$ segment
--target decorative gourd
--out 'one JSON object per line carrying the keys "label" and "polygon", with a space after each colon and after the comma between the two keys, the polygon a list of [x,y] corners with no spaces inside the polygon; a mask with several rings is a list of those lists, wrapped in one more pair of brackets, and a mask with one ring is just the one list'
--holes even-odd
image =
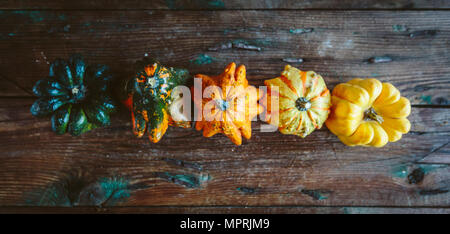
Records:
{"label": "decorative gourd", "polygon": [[333,90],[331,99],[332,103],[332,107],[330,116],[326,122],[327,127],[345,144],[351,146],[357,146],[355,145],[380,147],[384,146],[388,141],[393,142],[397,141],[406,133],[410,130],[410,123],[407,118],[411,110],[411,106],[408,99],[400,96],[399,90],[389,83],[382,83],[375,79],[361,79],[357,78],[345,83],[338,84]]}
{"label": "decorative gourd", "polygon": [[[280,77],[268,80],[264,82],[268,89],[266,98],[261,102],[266,109],[266,121],[271,124],[277,126],[280,132],[284,134],[290,134],[297,135],[304,138],[316,129],[320,129],[327,118],[330,111],[330,93],[326,86],[325,82],[321,76],[312,71],[302,71],[294,67],[287,65],[282,73]],[[278,101],[278,107],[272,107],[271,101]],[[273,88],[278,87],[278,92]],[[273,92],[274,96],[271,95]]]}
{"label": "decorative gourd", "polygon": [[260,94],[254,86],[249,85],[246,76],[246,70],[244,65],[240,65],[236,70],[236,63],[230,63],[222,74],[218,76],[210,76],[198,74],[194,77],[202,80],[202,89],[199,93],[203,93],[203,98],[194,98],[194,102],[198,110],[197,113],[197,122],[195,127],[198,131],[203,130],[203,136],[210,137],[218,133],[222,133],[229,137],[234,144],[241,145],[243,136],[249,140],[251,136],[251,120],[263,110],[261,106],[257,102],[260,98]]}
{"label": "decorative gourd", "polygon": [[136,63],[136,72],[134,77],[126,81],[123,91],[125,92],[123,102],[129,109],[131,113],[133,132],[139,138],[143,136],[146,130],[148,132],[150,141],[157,144],[165,133],[169,125],[187,128],[191,126],[189,120],[189,116],[184,116],[178,105],[182,102],[182,98],[178,92],[171,95],[174,88],[180,85],[187,85],[189,77],[187,70],[181,69],[167,68],[163,66],[156,60],[146,57]]}
{"label": "decorative gourd", "polygon": [[79,135],[96,127],[102,126],[106,126],[110,124],[110,114],[115,111],[116,106],[110,94],[110,90],[112,75],[109,69],[106,65],[86,65],[84,60],[81,55],[72,55],[68,62],[60,59],[53,62],[50,66],[49,77],[38,81],[33,88],[33,91],[39,98],[32,106],[30,110],[33,115],[38,117],[51,115],[52,130],[58,134],[62,134],[68,132],[75,136]]}

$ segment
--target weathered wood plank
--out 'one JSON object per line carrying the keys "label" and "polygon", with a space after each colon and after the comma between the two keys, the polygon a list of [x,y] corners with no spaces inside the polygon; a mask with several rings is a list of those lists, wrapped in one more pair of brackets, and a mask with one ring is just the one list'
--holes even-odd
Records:
{"label": "weathered wood plank", "polygon": [[[255,85],[262,85],[264,79],[276,77],[288,62],[305,70],[314,70],[322,74],[330,88],[356,77],[374,77],[386,82],[393,82],[415,105],[449,105],[450,93],[450,11],[418,12],[352,11],[339,12],[329,11],[168,11],[4,11],[0,13],[0,52],[3,56],[0,60],[1,75],[0,86],[15,84],[19,88],[2,90],[1,96],[18,96],[21,89],[29,92],[36,81],[47,75],[50,62],[59,57],[66,57],[75,52],[84,54],[89,61],[108,64],[123,78],[132,70],[132,63],[146,54],[156,57],[168,65],[188,68],[193,73],[219,73],[227,63],[234,61],[247,65],[249,81]],[[299,58],[303,59],[302,65],[295,62]]]}
{"label": "weathered wood plank", "polygon": [[90,214],[94,213],[103,214],[124,214],[131,213],[172,214],[215,214],[219,213],[224,214],[317,214],[402,214],[450,214],[450,208],[433,208],[411,207],[400,207],[396,208],[388,207],[168,207],[160,206],[158,207],[108,207],[104,208],[88,207],[75,207],[71,208],[57,207],[0,207],[0,214],[67,214]]}
{"label": "weathered wood plank", "polygon": [[[0,127],[0,205],[4,206],[23,205],[49,205],[64,206],[71,205],[186,206],[303,206],[308,205],[331,206],[426,206],[449,207],[450,172],[447,153],[438,154],[449,141],[449,124],[442,122],[450,116],[450,108],[413,108],[411,119],[413,130],[399,142],[390,144],[383,148],[346,147],[333,135],[325,129],[315,132],[306,139],[275,133],[259,133],[260,121],[253,124],[253,136],[240,147],[234,146],[226,137],[218,135],[206,140],[199,132],[190,129],[170,128],[160,143],[151,145],[147,139],[137,139],[132,136],[128,115],[123,113],[115,117],[113,126],[92,131],[77,138],[68,135],[58,136],[51,132],[49,120],[33,118],[28,111],[33,99],[3,99],[0,103],[1,116]],[[73,203],[54,198],[62,196],[80,197],[99,183],[104,186],[106,178],[114,178],[126,187],[123,192],[123,200],[112,203],[99,195],[97,201],[72,199]],[[440,157],[431,164],[423,163],[422,159],[427,157],[432,153]]]}
{"label": "weathered wood plank", "polygon": [[445,0],[398,0],[394,1],[386,0],[362,0],[358,1],[346,0],[321,0],[307,1],[285,0],[248,0],[244,1],[240,0],[167,0],[145,1],[134,0],[130,1],[110,0],[100,0],[96,1],[88,0],[73,1],[67,0],[54,0],[50,1],[40,0],[23,0],[19,1],[9,0],[3,0],[0,4],[0,9],[97,9],[101,10],[106,9],[170,9],[174,10],[187,9],[199,10],[210,9],[228,9],[232,10],[239,9],[313,9],[407,9],[429,9],[450,8],[450,3]]}
{"label": "weathered wood plank", "polygon": [[[448,106],[450,75],[449,39],[450,19],[448,11],[418,12],[358,11],[343,12],[329,11],[60,11],[0,11],[0,97],[0,206],[57,206],[86,205],[101,206],[98,212],[209,213],[213,212],[254,213],[382,213],[386,212],[448,213],[450,183],[449,130],[450,108],[416,108],[426,106]],[[230,61],[247,64],[251,84],[262,85],[262,80],[276,76],[286,63],[297,65],[300,57],[305,61],[298,66],[306,70],[315,70],[324,76],[330,87],[358,76],[373,77],[394,83],[415,105],[410,119],[414,129],[400,141],[379,149],[345,147],[325,128],[304,139],[273,133],[260,133],[261,122],[253,123],[253,138],[237,148],[222,135],[207,139],[194,130],[171,128],[160,144],[151,144],[145,139],[135,139],[130,131],[129,116],[123,112],[114,118],[114,126],[93,131],[77,138],[66,135],[58,136],[51,132],[49,119],[35,119],[28,113],[33,100],[30,93],[32,85],[47,74],[49,63],[57,57],[66,57],[75,52],[84,53],[89,61],[109,64],[122,77],[126,77],[131,70],[131,64],[146,53],[156,56],[169,65],[186,67],[193,73],[218,73]],[[116,210],[110,206],[144,206],[140,208],[122,207]],[[76,208],[80,212],[88,212],[95,208]],[[0,207],[0,212],[10,211],[15,208]],[[53,212],[36,207],[35,212]],[[56,212],[74,212],[60,208]],[[246,208],[241,206],[264,206]],[[399,206],[404,208],[383,208]]]}

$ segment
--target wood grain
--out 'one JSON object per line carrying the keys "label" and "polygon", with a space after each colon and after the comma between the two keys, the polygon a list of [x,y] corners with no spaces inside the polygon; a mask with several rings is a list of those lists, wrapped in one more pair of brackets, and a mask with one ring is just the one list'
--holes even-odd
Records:
{"label": "wood grain", "polygon": [[246,65],[249,82],[255,85],[262,85],[264,79],[277,77],[289,60],[303,58],[303,64],[291,63],[305,70],[314,70],[322,75],[330,88],[356,77],[374,77],[386,82],[391,82],[415,105],[449,105],[450,84],[450,48],[449,44],[450,20],[448,11],[413,12],[348,11],[344,12],[322,11],[165,11],[40,11],[22,12],[4,11],[0,16],[0,34],[4,36],[0,43],[0,66],[1,72],[0,87],[16,85],[15,89],[5,88],[0,96],[28,96],[34,83],[47,75],[50,62],[59,57],[66,58],[75,52],[84,54],[90,62],[104,63],[111,66],[121,78],[129,76],[134,62],[146,54],[157,58],[166,64],[189,69],[192,74],[199,73],[216,74],[232,61]]}
{"label": "wood grain", "polygon": [[316,0],[312,1],[280,0],[267,0],[263,1],[259,0],[162,0],[143,1],[137,0],[120,1],[122,0],[96,0],[98,1],[86,0],[73,1],[67,0],[23,0],[19,1],[9,0],[3,0],[0,4],[0,9],[59,9],[97,9],[101,10],[108,9],[153,9],[188,10],[223,9],[233,10],[256,9],[334,9],[402,9],[440,9],[450,8],[450,3],[445,0],[365,0],[356,1],[348,0]]}
{"label": "wood grain", "polygon": [[[261,6],[250,0],[245,6],[235,1],[226,1],[222,8],[220,1],[153,1],[145,6],[139,1],[108,1],[107,9],[127,9],[110,11],[99,9],[105,1],[51,1],[44,5],[42,1],[2,1],[0,8],[22,10],[0,10],[0,189],[0,213],[22,212],[51,213],[217,213],[449,213],[450,201],[450,128],[449,124],[450,72],[450,14],[448,10],[425,11],[337,11],[324,9],[401,9],[448,8],[448,1],[397,1],[395,5],[388,1],[322,1],[267,1]],[[151,144],[146,137],[138,139],[132,135],[129,114],[123,108],[113,118],[113,126],[94,130],[80,137],[58,136],[51,131],[49,118],[33,118],[28,110],[35,99],[30,91],[34,83],[48,74],[49,65],[55,58],[68,58],[71,53],[83,53],[89,62],[107,64],[117,73],[117,79],[129,78],[134,62],[146,55],[157,57],[166,65],[188,68],[191,73],[217,74],[231,61],[247,65],[248,80],[254,85],[262,85],[265,79],[276,77],[288,62],[304,70],[314,70],[324,77],[329,88],[356,77],[373,77],[394,84],[413,104],[411,117],[412,129],[400,141],[379,149],[345,146],[324,127],[304,139],[298,137],[260,131],[262,122],[253,122],[252,138],[238,148],[222,135],[206,138],[193,129],[170,128],[159,144]],[[212,3],[223,10],[199,10]],[[72,9],[68,11],[43,10],[35,11],[21,9]],[[311,12],[296,9],[316,9]]]}
{"label": "wood grain", "polygon": [[[85,180],[113,175],[128,179],[134,188],[126,201],[117,205],[140,206],[199,206],[207,204],[214,206],[258,206],[279,205],[300,206],[309,205],[332,206],[423,206],[449,207],[450,169],[448,165],[448,151],[445,147],[449,142],[449,125],[446,121],[450,114],[450,108],[413,108],[411,119],[414,128],[398,142],[379,149],[345,146],[333,135],[325,129],[315,132],[306,139],[275,133],[263,133],[258,130],[262,122],[253,122],[253,136],[240,147],[234,146],[226,137],[219,135],[206,139],[196,130],[171,128],[159,144],[150,144],[147,138],[137,139],[132,136],[128,116],[125,112],[115,117],[113,126],[92,131],[78,138],[67,135],[58,136],[51,132],[49,119],[34,119],[27,111],[33,99],[22,99],[11,99],[1,104],[2,120],[0,124],[0,149],[2,161],[0,168],[0,205],[47,205],[30,202],[30,197],[41,197],[49,187],[59,183],[69,183],[74,170],[88,175]],[[184,175],[195,179],[184,181],[166,175]],[[436,156],[431,165],[423,160],[432,154]],[[423,173],[422,177],[414,175],[416,168]]]}

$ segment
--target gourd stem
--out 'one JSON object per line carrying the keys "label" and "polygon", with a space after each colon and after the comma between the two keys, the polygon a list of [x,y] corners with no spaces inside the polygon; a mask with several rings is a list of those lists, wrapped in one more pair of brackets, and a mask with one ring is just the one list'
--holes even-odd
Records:
{"label": "gourd stem", "polygon": [[364,120],[368,121],[371,120],[375,121],[381,124],[384,120],[383,117],[376,113],[376,111],[372,108],[374,107],[370,107],[369,109],[364,112]]}
{"label": "gourd stem", "polygon": [[296,108],[301,111],[305,111],[309,109],[311,106],[311,104],[306,98],[302,97],[301,97],[296,100]]}
{"label": "gourd stem", "polygon": [[72,102],[75,103],[81,102],[81,101],[85,99],[87,94],[86,92],[86,88],[83,86],[75,86],[70,90]]}
{"label": "gourd stem", "polygon": [[229,103],[225,100],[224,100],[218,99],[220,100],[216,100],[217,107],[222,111],[224,111],[228,109],[229,105]]}
{"label": "gourd stem", "polygon": [[76,87],[74,87],[74,89],[73,87],[71,91],[73,95],[76,95],[79,91],[80,90]]}

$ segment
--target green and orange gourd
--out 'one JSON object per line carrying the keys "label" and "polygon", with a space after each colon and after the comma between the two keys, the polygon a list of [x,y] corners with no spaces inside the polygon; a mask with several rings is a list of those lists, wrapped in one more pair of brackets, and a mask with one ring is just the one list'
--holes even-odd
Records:
{"label": "green and orange gourd", "polygon": [[147,132],[150,141],[154,143],[159,142],[165,133],[169,125],[186,128],[191,127],[188,116],[184,116],[176,104],[180,103],[181,96],[174,92],[174,88],[180,85],[188,85],[189,79],[189,74],[187,70],[183,69],[177,69],[165,66],[153,59],[147,57],[136,62],[135,67],[135,74],[132,78],[125,81],[122,91],[122,101],[131,112],[132,127],[134,135],[140,138]]}

